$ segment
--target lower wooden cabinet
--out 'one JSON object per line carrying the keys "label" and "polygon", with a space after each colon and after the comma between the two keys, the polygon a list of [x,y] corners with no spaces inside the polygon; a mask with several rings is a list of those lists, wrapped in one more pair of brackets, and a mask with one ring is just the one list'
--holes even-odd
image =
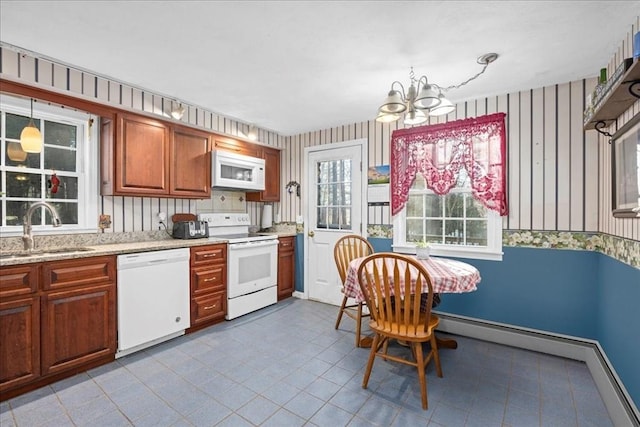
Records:
{"label": "lower wooden cabinet", "polygon": [[0,390],[3,400],[28,390],[54,381],[113,359],[116,351],[116,256],[104,256],[4,267],[0,268]]}
{"label": "lower wooden cabinet", "polygon": [[13,388],[32,382],[40,377],[40,323],[39,296],[14,298],[7,301],[3,300],[0,305],[0,393]]}
{"label": "lower wooden cabinet", "polygon": [[190,286],[191,292],[191,331],[225,320],[226,315],[227,255],[227,244],[216,244],[196,247],[192,247],[190,260],[191,270]]}
{"label": "lower wooden cabinet", "polygon": [[278,301],[292,296],[295,286],[295,237],[291,236],[289,237],[279,237],[278,258],[278,281],[277,285],[278,295]]}

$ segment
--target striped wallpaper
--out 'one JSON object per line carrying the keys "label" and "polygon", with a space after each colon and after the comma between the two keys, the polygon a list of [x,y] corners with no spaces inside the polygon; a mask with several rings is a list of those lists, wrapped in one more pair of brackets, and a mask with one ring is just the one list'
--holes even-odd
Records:
{"label": "striped wallpaper", "polygon": [[[581,121],[587,95],[596,85],[596,77],[588,79],[457,103],[455,112],[443,117],[430,119],[430,124],[500,112],[506,112],[508,146],[507,150],[509,215],[503,219],[503,228],[511,230],[599,232],[634,240],[640,240],[640,219],[615,219],[611,214],[611,149],[607,138],[592,130],[584,132]],[[17,51],[3,45],[0,51],[0,71],[5,78],[72,95],[135,112],[161,116],[170,121],[168,114],[173,98],[127,84],[41,56]],[[372,110],[372,120],[285,137],[270,131],[259,129],[258,141],[266,145],[283,149],[281,160],[281,202],[274,205],[274,212],[282,221],[293,222],[302,212],[302,199],[285,191],[285,184],[291,181],[301,182],[304,198],[303,148],[363,138],[368,140],[368,166],[389,164],[389,142],[393,130],[403,127],[403,123],[382,124],[374,122]],[[112,215],[112,232],[146,231],[153,228],[156,213],[196,212],[196,201],[176,199],[105,196],[100,199],[100,212]],[[187,111],[180,122],[240,138],[248,128],[247,124],[184,102]],[[623,59],[632,56],[632,37],[640,27],[640,18],[636,17],[623,41],[608,65],[609,75]],[[368,224],[391,224],[389,207],[369,207]],[[636,102],[608,131],[612,133],[640,111],[640,102]],[[259,224],[261,203],[247,202],[247,208],[254,224]]]}
{"label": "striped wallpaper", "polygon": [[[584,131],[582,122],[586,95],[593,90],[597,81],[593,78],[459,103],[450,115],[437,118],[431,117],[427,125],[499,112],[507,113],[507,176],[509,215],[503,219],[503,228],[511,230],[522,230],[600,232],[640,241],[640,219],[615,219],[611,213],[611,147],[607,138],[592,130]],[[405,127],[401,121],[385,124],[374,122],[372,110],[372,120],[286,137],[282,168],[283,182],[296,181],[304,183],[304,147],[328,144],[363,138],[368,139],[368,166],[390,164],[389,149],[392,131]],[[303,199],[284,193],[280,205],[282,221],[293,221],[302,213]],[[623,59],[632,56],[632,36],[639,28],[637,19],[608,67],[610,74]],[[390,208],[369,206],[368,224],[391,224]],[[636,103],[618,119],[618,128],[640,111],[640,101]],[[614,123],[610,132],[616,132]],[[483,84],[480,79],[473,84]]]}

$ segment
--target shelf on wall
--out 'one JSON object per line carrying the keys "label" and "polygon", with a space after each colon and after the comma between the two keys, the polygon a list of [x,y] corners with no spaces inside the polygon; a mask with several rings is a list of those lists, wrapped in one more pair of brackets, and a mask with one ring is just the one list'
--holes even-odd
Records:
{"label": "shelf on wall", "polygon": [[629,90],[630,85],[635,82],[640,82],[640,60],[635,60],[625,73],[610,91],[608,95],[602,100],[592,115],[584,124],[584,130],[596,129],[596,124],[603,121],[607,126],[617,119],[621,115],[639,99],[638,97],[633,95]]}

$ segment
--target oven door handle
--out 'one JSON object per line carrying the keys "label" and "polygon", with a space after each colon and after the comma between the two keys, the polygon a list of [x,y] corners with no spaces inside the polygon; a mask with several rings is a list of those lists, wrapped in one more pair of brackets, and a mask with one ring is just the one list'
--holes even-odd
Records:
{"label": "oven door handle", "polygon": [[228,245],[228,250],[239,250],[253,248],[259,248],[271,246],[277,246],[279,242],[277,239],[271,239],[269,240],[256,241],[252,242],[234,243]]}

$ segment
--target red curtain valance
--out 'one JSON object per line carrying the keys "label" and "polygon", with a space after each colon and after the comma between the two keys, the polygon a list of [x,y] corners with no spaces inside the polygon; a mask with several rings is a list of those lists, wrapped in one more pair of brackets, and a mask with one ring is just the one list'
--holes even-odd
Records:
{"label": "red curtain valance", "polygon": [[501,216],[508,215],[506,195],[506,168],[505,159],[506,145],[504,112],[474,118],[464,119],[446,123],[393,131],[391,143],[391,193],[392,215],[399,213],[407,202],[410,188],[418,172],[424,176],[428,188],[440,195],[447,194],[456,184],[456,180],[460,169],[464,168],[470,178],[473,196],[489,209],[499,212]]}

